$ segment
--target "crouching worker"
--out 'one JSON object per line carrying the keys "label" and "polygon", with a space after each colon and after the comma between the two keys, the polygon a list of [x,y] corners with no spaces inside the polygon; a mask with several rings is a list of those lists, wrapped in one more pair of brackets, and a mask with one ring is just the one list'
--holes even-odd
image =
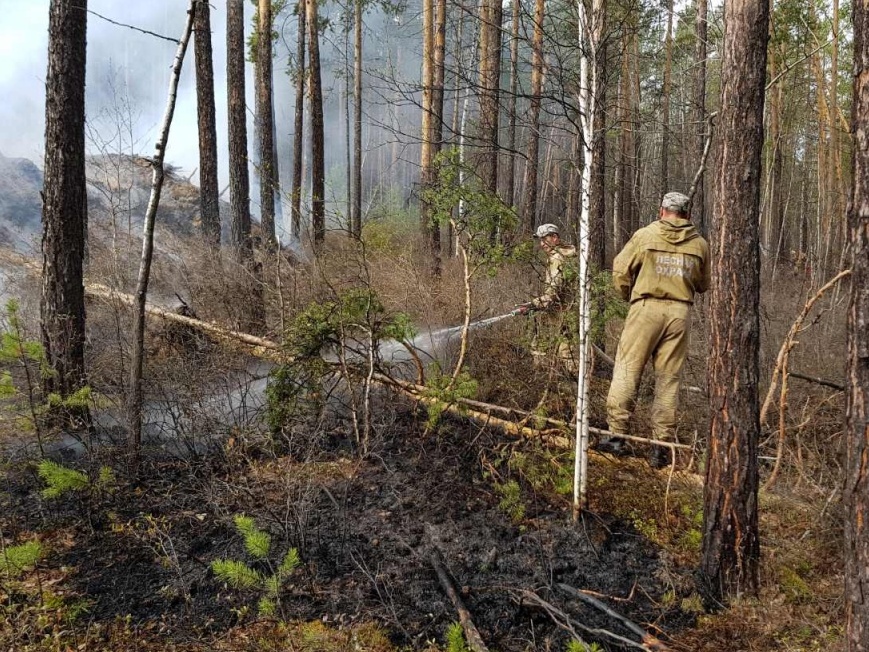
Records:
{"label": "crouching worker", "polygon": [[547,349],[555,349],[558,361],[568,373],[575,374],[578,368],[571,345],[572,338],[565,316],[572,303],[570,295],[571,279],[576,276],[572,263],[576,258],[576,247],[561,243],[558,227],[550,222],[539,226],[534,235],[547,257],[547,263],[543,293],[517,309],[520,314],[527,314],[532,311],[542,311],[543,315],[536,325],[534,338],[532,342],[532,353],[535,365],[542,365],[548,357]]}
{"label": "crouching worker", "polygon": [[[613,282],[622,297],[631,303],[617,350],[614,373],[607,400],[608,429],[615,434],[627,434],[643,369],[651,358],[655,372],[655,391],[652,412],[652,434],[655,439],[672,441],[675,437],[681,371],[688,350],[691,309],[696,294],[707,291],[710,281],[708,244],[688,219],[690,207],[689,197],[672,191],[663,197],[659,220],[635,232],[613,263]],[[669,450],[654,446],[649,461],[657,469],[669,463]],[[624,441],[616,438],[606,438],[599,443],[598,449],[616,453],[623,451]]]}

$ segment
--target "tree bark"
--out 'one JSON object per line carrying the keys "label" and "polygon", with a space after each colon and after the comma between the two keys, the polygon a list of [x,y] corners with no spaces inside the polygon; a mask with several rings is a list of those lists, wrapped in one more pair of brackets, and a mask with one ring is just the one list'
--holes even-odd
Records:
{"label": "tree bark", "polygon": [[244,262],[250,259],[251,253],[250,233],[251,229],[250,210],[250,193],[248,163],[244,57],[244,0],[227,0],[227,97],[230,191],[231,219],[231,242],[237,262]]}
{"label": "tree bark", "polygon": [[199,144],[200,204],[202,234],[207,244],[212,247],[219,247],[221,235],[219,208],[219,191],[216,126],[210,16],[210,6],[207,0],[197,0],[195,4],[194,43]]}
{"label": "tree bark", "polygon": [[848,339],[847,349],[846,458],[844,494],[845,514],[845,581],[846,637],[849,652],[863,652],[869,649],[869,528],[869,472],[866,461],[869,456],[869,9],[865,2],[854,2],[852,11],[854,38],[854,73],[851,127],[854,140],[853,155],[853,190],[848,212],[848,228],[852,273],[852,279],[847,323]]}
{"label": "tree bark", "polygon": [[142,384],[144,361],[144,338],[147,295],[153,251],[154,225],[164,179],[164,158],[176,102],[178,85],[184,58],[193,27],[195,0],[190,0],[187,15],[187,21],[175,55],[169,86],[168,99],[152,161],[153,172],[151,192],[144,220],[142,253],[136,292],[136,305],[134,313],[133,356],[131,365],[128,410],[133,451],[137,455],[141,445],[143,396]]}
{"label": "tree bark", "polygon": [[[51,0],[49,11],[49,38],[46,89],[45,163],[44,170],[42,250],[41,333],[46,363],[53,373],[43,375],[44,391],[66,397],[86,385],[84,357],[85,339],[85,313],[83,271],[87,232],[87,205],[85,163],[85,101],[87,0]],[[87,410],[74,416],[89,420]]]}
{"label": "tree bark", "polygon": [[[592,99],[593,117],[592,164],[590,184],[590,214],[589,218],[590,256],[590,264],[593,272],[598,272],[607,268],[606,259],[606,127],[607,84],[607,17],[606,8],[600,7],[600,15],[593,15],[594,43],[596,48],[594,77],[596,93]],[[599,338],[594,344],[603,345],[603,339]],[[603,309],[603,297],[597,308]]]}
{"label": "tree bark", "polygon": [[420,204],[420,229],[425,248],[429,255],[432,275],[437,277],[440,273],[440,252],[439,227],[434,221],[430,202],[426,200],[425,195],[433,186],[435,181],[433,163],[435,148],[434,142],[435,134],[434,121],[436,117],[434,112],[435,56],[435,13],[434,0],[423,0],[422,8],[423,16],[422,102],[420,161],[420,185],[423,195]]}
{"label": "tree bark", "polygon": [[711,257],[714,264],[711,289],[711,344],[709,390],[711,419],[704,502],[704,525],[701,570],[715,599],[757,593],[760,554],[757,505],[758,480],[757,453],[760,427],[758,406],[760,271],[759,238],[759,198],[769,10],[768,0],[731,0],[726,9],[721,81],[720,124],[717,175],[715,179]]}
{"label": "tree bark", "polygon": [[293,239],[298,242],[301,238],[301,203],[304,151],[304,107],[306,67],[306,13],[305,0],[299,0],[298,5],[297,67],[295,81],[295,102],[293,152],[293,166],[291,200],[291,231]]}
{"label": "tree bark", "polygon": [[362,79],[363,43],[362,34],[363,0],[355,0],[354,35],[354,146],[353,169],[353,202],[351,220],[351,231],[357,238],[361,237],[362,227]]}
{"label": "tree bark", "polygon": [[[494,195],[498,193],[498,163],[499,145],[498,141],[500,72],[502,5],[500,0],[481,0],[481,24],[480,31],[479,94],[480,112],[478,133],[481,147],[478,172],[484,187]],[[492,235],[494,240],[497,231],[497,227]]]}
{"label": "tree bark", "polygon": [[[697,0],[696,7],[695,33],[696,43],[695,68],[693,92],[693,120],[695,125],[694,154],[695,163],[701,158],[705,145],[706,103],[706,70],[708,22],[708,0]],[[695,199],[692,204],[692,220],[702,234],[707,235],[708,230],[706,222],[704,182],[702,176],[698,182]]]}
{"label": "tree bark", "polygon": [[512,0],[511,27],[509,101],[508,113],[509,119],[507,141],[509,150],[508,155],[507,185],[504,199],[507,206],[514,206],[515,200],[516,147],[517,109],[518,85],[518,61],[519,39],[519,27],[521,16],[521,0]]}
{"label": "tree bark", "polygon": [[528,237],[533,233],[536,222],[538,190],[539,153],[540,131],[540,115],[542,100],[544,66],[543,49],[543,22],[545,14],[545,0],[535,0],[534,7],[534,26],[532,42],[531,94],[529,116],[529,136],[525,174],[525,200],[522,212],[521,231],[522,236]]}
{"label": "tree bark", "polygon": [[270,248],[276,244],[274,198],[275,183],[274,166],[274,131],[272,85],[273,81],[272,68],[272,13],[271,0],[259,0],[257,18],[256,79],[256,111],[259,166],[261,226],[265,242]]}
{"label": "tree bark", "polygon": [[325,243],[325,179],[323,102],[320,63],[318,20],[318,0],[307,0],[307,18],[310,65],[309,79],[311,104],[312,180],[312,220],[314,249],[320,251]]}
{"label": "tree bark", "polygon": [[665,60],[662,99],[662,130],[661,153],[661,187],[660,196],[669,191],[669,158],[668,154],[670,130],[670,104],[672,69],[673,0],[667,0],[667,26],[665,40]]}

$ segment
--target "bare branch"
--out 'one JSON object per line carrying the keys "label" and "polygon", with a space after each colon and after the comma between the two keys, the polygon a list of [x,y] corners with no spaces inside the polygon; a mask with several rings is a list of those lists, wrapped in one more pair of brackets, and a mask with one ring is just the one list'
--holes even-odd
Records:
{"label": "bare branch", "polygon": [[131,25],[118,22],[100,14],[90,9],[86,9],[87,13],[93,14],[99,18],[117,26],[124,27],[148,35],[177,44],[180,43],[179,39],[169,37],[141,28]]}

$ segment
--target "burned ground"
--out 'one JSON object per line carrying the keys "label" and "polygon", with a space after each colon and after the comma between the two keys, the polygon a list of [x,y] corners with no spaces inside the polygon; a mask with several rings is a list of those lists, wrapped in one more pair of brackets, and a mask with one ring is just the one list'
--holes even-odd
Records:
{"label": "burned ground", "polygon": [[571,522],[568,501],[555,493],[537,492],[524,481],[524,514],[511,514],[492,474],[508,466],[487,458],[492,451],[520,451],[513,443],[465,422],[447,422],[427,434],[409,405],[404,407],[392,432],[412,433],[386,437],[365,462],[337,451],[322,451],[303,462],[286,457],[253,459],[253,449],[232,451],[212,460],[149,462],[150,469],[139,469],[140,482],[125,482],[111,495],[46,502],[35,497],[36,477],[21,472],[7,479],[4,531],[40,531],[49,543],[48,566],[69,568],[66,591],[90,602],[87,620],[108,623],[128,616],[135,623],[159,622],[170,641],[204,646],[239,622],[240,609],[254,605],[256,596],[226,589],[213,575],[208,565],[217,558],[245,559],[244,547],[232,524],[232,515],[245,513],[272,534],[275,555],[296,546],[303,563],[281,597],[281,616],[291,620],[318,620],[340,626],[379,622],[398,646],[420,648],[440,639],[457,616],[428,560],[432,545],[439,549],[486,642],[496,650],[563,649],[569,638],[544,612],[520,598],[519,590],[532,591],[573,613],[580,624],[630,635],[604,615],[551,592],[556,582],[631,601],[617,607],[637,623],[653,623],[664,631],[686,625],[692,618],[678,608],[661,608],[661,598],[669,588],[659,572],[659,549],[625,519],[589,513],[578,523]]}

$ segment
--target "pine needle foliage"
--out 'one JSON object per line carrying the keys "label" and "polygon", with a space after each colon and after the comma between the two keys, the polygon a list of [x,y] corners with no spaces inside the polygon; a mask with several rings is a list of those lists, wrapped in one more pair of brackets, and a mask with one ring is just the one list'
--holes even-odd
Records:
{"label": "pine needle foliage", "polygon": [[236,528],[243,537],[246,551],[255,559],[263,559],[268,556],[271,545],[271,536],[267,533],[257,528],[252,518],[244,515],[237,515],[234,520]]}
{"label": "pine needle foliage", "polygon": [[467,372],[461,372],[453,383],[451,375],[442,373],[436,364],[428,376],[426,383],[426,389],[422,395],[435,400],[426,404],[428,418],[425,426],[429,429],[436,427],[443,413],[449,406],[454,404],[460,399],[470,399],[475,397],[478,389],[478,382]]}
{"label": "pine needle foliage", "polygon": [[212,562],[211,567],[216,577],[233,589],[261,593],[257,607],[259,616],[265,618],[274,617],[280,607],[280,594],[287,580],[301,563],[297,549],[290,548],[276,568],[269,559],[272,541],[270,534],[257,527],[253,518],[245,515],[237,515],[234,519],[235,527],[243,539],[246,552],[259,564],[266,566],[271,572],[267,573],[256,570],[243,561],[219,559]]}
{"label": "pine needle foliage", "polygon": [[460,623],[456,622],[450,624],[446,633],[446,648],[447,652],[470,652],[466,642],[463,629]]}
{"label": "pine needle foliage", "polygon": [[95,493],[103,491],[112,492],[116,481],[114,473],[110,467],[104,466],[100,468],[96,480],[92,481],[87,474],[61,465],[50,460],[42,460],[37,467],[38,474],[47,486],[40,492],[44,498],[51,499],[58,498],[69,492],[85,492]]}
{"label": "pine needle foliage", "polygon": [[219,580],[223,581],[233,589],[252,589],[260,586],[263,580],[262,576],[256,571],[243,562],[234,560],[216,560],[212,562],[212,569]]}
{"label": "pine needle foliage", "polygon": [[[317,413],[322,405],[322,379],[333,372],[333,366],[326,363],[321,356],[326,350],[343,351],[350,342],[364,342],[372,347],[375,352],[379,350],[379,343],[385,340],[410,341],[415,334],[408,316],[403,313],[389,313],[374,290],[368,287],[359,287],[342,292],[333,300],[312,303],[291,322],[284,335],[284,346],[291,363],[278,366],[272,371],[267,392],[269,425],[274,433],[301,416]],[[347,364],[351,366],[359,363],[351,360]]]}
{"label": "pine needle foliage", "polygon": [[70,491],[76,492],[86,490],[90,485],[90,480],[87,475],[79,471],[65,467],[50,460],[42,460],[38,466],[38,474],[47,486],[41,493],[47,499],[57,498]]}
{"label": "pine needle foliage", "polygon": [[41,544],[37,541],[31,541],[19,545],[7,547],[0,556],[0,567],[3,571],[10,579],[14,579],[22,573],[27,570],[34,567],[42,556],[43,552]]}

